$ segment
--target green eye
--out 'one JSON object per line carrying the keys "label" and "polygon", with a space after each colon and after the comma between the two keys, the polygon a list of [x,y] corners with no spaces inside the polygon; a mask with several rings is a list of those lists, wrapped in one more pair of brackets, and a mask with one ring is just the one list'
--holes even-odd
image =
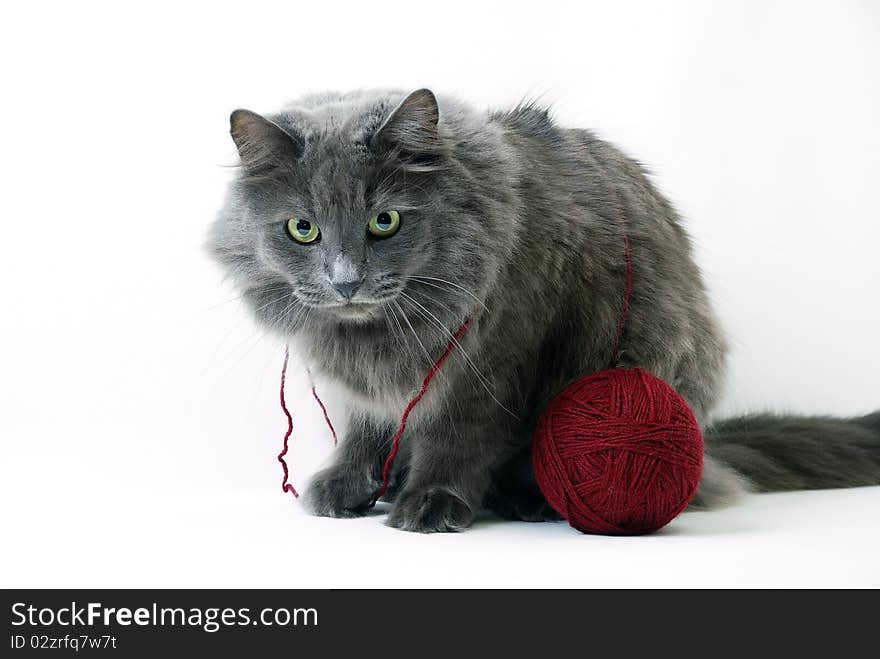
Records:
{"label": "green eye", "polygon": [[320,238],[320,230],[316,224],[307,220],[296,218],[290,218],[287,222],[287,230],[290,236],[298,242],[306,244],[314,242]]}
{"label": "green eye", "polygon": [[384,211],[371,218],[368,224],[368,228],[371,234],[377,237],[386,238],[391,236],[396,233],[400,225],[400,214],[393,209],[388,211]]}

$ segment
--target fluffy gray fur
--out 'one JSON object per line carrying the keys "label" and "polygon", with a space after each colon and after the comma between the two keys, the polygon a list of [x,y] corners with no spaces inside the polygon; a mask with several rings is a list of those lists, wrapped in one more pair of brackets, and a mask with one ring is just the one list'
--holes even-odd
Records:
{"label": "fluffy gray fur", "polygon": [[[560,128],[543,108],[527,103],[503,112],[480,113],[454,99],[420,89],[408,95],[390,90],[308,96],[266,118],[240,109],[231,117],[231,131],[241,157],[241,170],[210,233],[209,246],[261,324],[295,344],[314,371],[341,384],[351,404],[348,431],[332,465],[314,477],[305,500],[316,515],[343,517],[362,515],[381,481],[381,468],[402,411],[429,368],[467,317],[473,315],[472,325],[412,416],[393,472],[389,525],[424,532],[460,530],[470,525],[482,505],[512,519],[539,520],[555,518],[536,486],[529,456],[533,425],[547,402],[574,378],[615,365],[643,367],[674,385],[704,424],[719,396],[726,346],[678,215],[635,162],[587,130]],[[880,432],[875,416],[860,420],[783,420],[767,417],[730,421],[707,430],[709,452],[695,507],[714,507],[734,500],[753,483],[760,490],[861,485],[880,483]],[[625,286],[624,231],[630,239],[634,272],[632,298],[617,360],[612,354]],[[369,217],[390,209],[400,212],[401,228],[391,238],[375,238],[366,229]],[[320,240],[307,246],[293,241],[285,228],[289,217],[306,218],[320,227]]]}

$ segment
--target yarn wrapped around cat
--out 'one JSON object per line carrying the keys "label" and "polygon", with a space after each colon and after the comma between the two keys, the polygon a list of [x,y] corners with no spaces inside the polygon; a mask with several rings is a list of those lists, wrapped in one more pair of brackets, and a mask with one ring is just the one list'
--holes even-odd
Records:
{"label": "yarn wrapped around cat", "polygon": [[[612,368],[579,378],[555,397],[541,416],[534,434],[532,455],[536,480],[547,502],[576,529],[588,534],[635,535],[656,532],[683,511],[696,493],[702,473],[704,444],[701,430],[687,402],[666,382],[642,369]],[[410,414],[426,394],[431,382],[469,328],[476,311],[468,317],[426,375],[421,386],[404,411],[382,471],[382,483],[371,499],[372,507],[388,489],[391,469]],[[288,468],[284,459],[294,424],[285,403],[284,386],[288,355],[286,350],[281,379],[281,405],[289,423],[278,459],[284,470],[282,490],[299,496],[288,480]],[[626,287],[612,355],[617,360],[632,287],[632,267],[628,238],[625,234]],[[335,439],[335,432],[313,385],[312,390]]]}
{"label": "yarn wrapped around cat", "polygon": [[[579,378],[554,398],[542,414],[534,434],[532,456],[536,480],[549,505],[576,529],[588,534],[635,535],[656,532],[683,511],[695,495],[702,475],[704,445],[701,430],[689,405],[669,384],[643,369],[611,368]],[[371,499],[372,507],[388,489],[391,469],[410,414],[427,392],[431,382],[469,328],[479,309],[473,310],[426,375],[418,391],[405,408],[382,470],[382,483]],[[612,364],[618,360],[634,282],[629,236],[622,230],[626,276],[620,316],[612,350]],[[299,496],[288,480],[288,470],[285,460],[293,421],[285,405],[284,384],[288,355],[286,350],[281,380],[281,404],[289,422],[282,452],[277,456],[284,469],[283,490]],[[321,407],[335,440],[335,431],[313,386],[312,392]]]}
{"label": "yarn wrapped around cat", "polygon": [[[633,535],[651,533],[661,528],[682,512],[695,494],[701,477],[704,445],[700,428],[689,405],[669,384],[644,370],[619,368],[598,372],[576,380],[553,399],[539,420],[533,439],[533,462],[536,479],[548,503],[576,529],[586,533],[617,535]],[[425,394],[431,381],[468,327],[468,320],[426,376],[419,391],[405,410],[384,466],[382,485],[372,498],[372,506],[383,495],[388,486],[391,466],[396,456],[409,414]],[[288,481],[288,469],[285,460],[293,424],[285,402],[284,387],[288,356],[286,350],[281,379],[281,405],[287,417],[288,427],[278,459],[284,470],[282,490],[300,496]],[[320,405],[335,441],[335,432],[324,407],[313,386],[312,393]]]}
{"label": "yarn wrapped around cat", "polygon": [[661,528],[683,511],[695,494],[701,477],[704,445],[700,428],[689,405],[669,384],[644,370],[620,368],[602,371],[577,380],[554,398],[543,414],[535,431],[533,445],[533,464],[539,487],[550,505],[575,528],[586,533],[629,535],[651,533]]}

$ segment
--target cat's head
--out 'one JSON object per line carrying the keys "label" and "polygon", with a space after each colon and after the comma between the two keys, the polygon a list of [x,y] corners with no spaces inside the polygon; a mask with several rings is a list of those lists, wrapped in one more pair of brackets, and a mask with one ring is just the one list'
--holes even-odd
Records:
{"label": "cat's head", "polygon": [[[282,332],[296,331],[303,322],[362,324],[387,321],[389,307],[408,309],[410,317],[444,316],[473,306],[497,267],[492,254],[492,227],[482,207],[487,201],[473,170],[456,152],[468,143],[466,111],[455,105],[447,118],[432,91],[422,89],[407,95],[384,91],[309,97],[277,114],[266,117],[241,109],[231,115],[231,134],[240,155],[241,168],[209,239],[209,249],[231,276],[260,320]],[[476,150],[480,148],[479,127],[471,127]]]}

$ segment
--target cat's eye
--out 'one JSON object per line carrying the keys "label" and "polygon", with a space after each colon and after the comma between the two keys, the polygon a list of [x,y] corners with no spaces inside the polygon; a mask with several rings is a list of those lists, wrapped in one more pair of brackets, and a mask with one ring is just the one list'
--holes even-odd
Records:
{"label": "cat's eye", "polygon": [[319,239],[320,235],[320,230],[316,224],[307,220],[293,217],[289,219],[286,226],[288,234],[297,242],[305,244],[312,243]]}
{"label": "cat's eye", "polygon": [[400,225],[400,215],[398,211],[392,210],[388,210],[380,213],[370,219],[368,225],[368,229],[371,234],[377,237],[384,238],[390,237],[396,233]]}

